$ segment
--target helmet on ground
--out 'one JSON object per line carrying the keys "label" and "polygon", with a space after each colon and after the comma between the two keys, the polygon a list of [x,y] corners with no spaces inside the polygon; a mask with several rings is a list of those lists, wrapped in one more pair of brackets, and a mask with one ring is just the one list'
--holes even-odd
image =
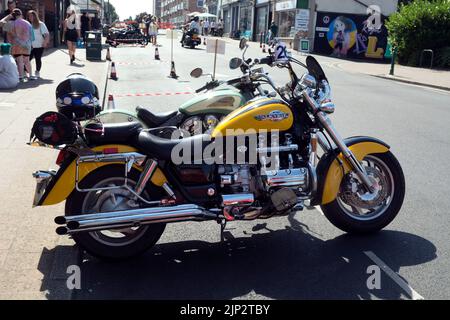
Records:
{"label": "helmet on ground", "polygon": [[101,106],[99,100],[99,92],[97,86],[92,81],[82,74],[75,73],[70,75],[57,86],[56,93],[56,104],[58,111],[73,121],[81,121],[91,119],[101,112]]}

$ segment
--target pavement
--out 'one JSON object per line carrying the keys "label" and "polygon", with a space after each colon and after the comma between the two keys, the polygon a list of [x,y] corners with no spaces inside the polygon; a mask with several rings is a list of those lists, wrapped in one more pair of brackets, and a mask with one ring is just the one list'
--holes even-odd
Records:
{"label": "pavement", "polygon": [[[450,299],[450,283],[447,276],[450,257],[448,222],[450,203],[448,196],[447,160],[450,156],[450,130],[448,126],[450,95],[447,91],[385,80],[365,74],[349,72],[336,65],[337,59],[317,56],[330,81],[337,110],[331,119],[343,136],[366,135],[377,137],[391,145],[404,170],[407,184],[407,194],[402,210],[392,224],[378,234],[362,237],[350,236],[333,227],[318,209],[301,211],[289,216],[260,221],[228,223],[224,242],[220,242],[220,228],[215,222],[170,224],[156,246],[140,258],[113,264],[100,261],[78,251],[69,238],[55,235],[53,218],[64,210],[62,205],[31,210],[34,182],[30,175],[34,170],[54,167],[55,151],[40,148],[32,151],[26,144],[33,119],[45,111],[54,109],[54,89],[58,80],[73,70],[81,70],[100,83],[105,79],[107,64],[82,62],[86,66],[78,69],[68,66],[64,52],[56,51],[44,59],[44,66],[52,66],[52,79],[36,88],[25,87],[14,92],[0,93],[0,149],[9,157],[0,157],[0,163],[5,170],[0,189],[0,200],[3,205],[0,217],[0,298],[9,299],[305,299]],[[154,60],[154,46],[144,48],[125,46],[111,49],[112,58],[116,63],[119,80],[107,82],[106,93],[114,95],[116,107],[132,110],[138,105],[146,105],[156,112],[172,110],[195,95],[194,90],[203,85],[209,78],[191,79],[188,74],[194,67],[202,67],[206,73],[213,71],[213,56],[206,53],[203,45],[194,50],[182,49],[176,41],[174,57],[178,79],[170,79],[170,41],[161,36],[159,49],[161,60]],[[228,69],[229,58],[241,55],[236,41],[227,39],[226,55],[218,55],[216,76],[221,79],[239,75],[239,71]],[[82,274],[81,290],[69,291],[66,286],[67,266],[79,264]],[[374,265],[381,269],[381,289],[368,289],[367,282]],[[266,67],[278,85],[286,82],[285,71]],[[258,44],[251,43],[246,57],[263,57]]]}
{"label": "pavement", "polygon": [[106,69],[108,64],[104,62],[89,62],[85,60],[84,50],[78,50],[76,64],[69,66],[69,57],[66,50],[58,49],[50,49],[43,58],[42,79],[21,84],[14,90],[0,90],[0,161],[2,172],[0,187],[0,299],[69,299],[72,294],[65,285],[67,277],[65,266],[76,263],[77,250],[70,239],[57,236],[52,222],[57,212],[63,212],[64,205],[52,207],[32,209],[32,202],[35,186],[35,182],[31,175],[34,171],[41,169],[55,168],[57,151],[40,148],[32,148],[25,144],[29,141],[32,124],[37,117],[47,111],[55,110],[55,88],[70,73],[81,72],[97,83],[102,96],[106,82]]}

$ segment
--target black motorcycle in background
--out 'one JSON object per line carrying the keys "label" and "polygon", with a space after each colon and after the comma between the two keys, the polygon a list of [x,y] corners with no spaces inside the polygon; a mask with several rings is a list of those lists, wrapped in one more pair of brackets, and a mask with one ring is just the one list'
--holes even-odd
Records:
{"label": "black motorcycle in background", "polygon": [[199,34],[199,30],[195,29],[197,28],[189,29],[185,28],[184,31],[183,37],[181,41],[182,48],[186,46],[191,48],[192,49],[201,44],[201,39]]}
{"label": "black motorcycle in background", "polygon": [[116,47],[120,44],[139,44],[145,46],[148,44],[148,39],[137,26],[131,25],[126,28],[122,29],[110,29],[108,33],[106,42],[112,46]]}

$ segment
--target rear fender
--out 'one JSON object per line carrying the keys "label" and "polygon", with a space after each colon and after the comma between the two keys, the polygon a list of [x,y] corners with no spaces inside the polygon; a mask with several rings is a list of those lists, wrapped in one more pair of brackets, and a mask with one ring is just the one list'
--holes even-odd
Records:
{"label": "rear fender", "polygon": [[[66,160],[62,165],[56,175],[49,184],[40,200],[38,201],[37,206],[46,206],[58,204],[66,200],[75,189],[76,163],[76,158],[72,157]],[[109,165],[120,164],[120,162],[99,162],[95,163],[82,163],[79,167],[79,182],[80,182],[91,173],[97,169]],[[99,146],[92,149],[97,152],[102,152],[106,149],[118,149],[118,153],[139,152],[136,149],[125,145],[105,145],[103,146]],[[163,172],[158,168],[153,175],[151,179],[152,183],[157,186],[162,187],[167,180]],[[142,171],[142,167],[134,166],[137,170]]]}
{"label": "rear fender", "polygon": [[[339,191],[341,182],[345,174],[351,171],[351,167],[344,158],[340,150],[336,148],[322,156],[322,157],[317,167],[318,185],[317,196],[311,205],[327,204],[335,200]],[[345,143],[360,162],[366,156],[370,154],[389,152],[390,146],[380,140],[370,137],[358,136],[345,139]]]}

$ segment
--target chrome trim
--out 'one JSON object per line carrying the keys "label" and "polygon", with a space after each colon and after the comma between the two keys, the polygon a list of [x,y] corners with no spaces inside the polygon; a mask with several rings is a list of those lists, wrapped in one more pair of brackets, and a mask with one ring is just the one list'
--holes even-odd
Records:
{"label": "chrome trim", "polygon": [[231,185],[233,182],[233,176],[231,175],[221,175],[220,178],[220,182],[221,186],[227,185]]}
{"label": "chrome trim", "polygon": [[308,183],[307,179],[308,177],[308,172],[306,168],[299,168],[297,169],[289,169],[273,171],[266,171],[265,175],[266,177],[266,183],[269,188],[274,187],[297,187],[303,190],[307,187]]}
{"label": "chrome trim", "polygon": [[191,204],[182,205],[166,207],[158,207],[138,209],[114,212],[81,215],[65,217],[58,217],[54,220],[61,224],[66,225],[57,229],[59,234],[65,227],[66,234],[71,234],[81,232],[106,230],[116,228],[123,228],[136,227],[148,224],[159,223],[194,220],[210,220],[218,218],[217,214],[210,212],[199,206]]}
{"label": "chrome trim", "polygon": [[232,194],[228,195],[222,195],[222,205],[225,206],[249,206],[254,203],[254,195],[252,194]]}
{"label": "chrome trim", "polygon": [[38,206],[44,195],[48,186],[53,178],[54,177],[56,176],[57,172],[54,170],[50,170],[46,171],[38,171],[32,174],[33,178],[35,178],[37,183],[36,186],[33,203],[33,207],[34,207]]}
{"label": "chrome trim", "polygon": [[[131,191],[127,184],[128,180],[128,174],[132,167],[136,163],[141,163],[146,160],[146,156],[136,152],[132,152],[128,153],[102,154],[97,154],[82,156],[78,157],[76,161],[75,176],[75,186],[76,190],[80,192],[101,191],[112,190],[116,189],[125,188]],[[123,186],[118,186],[99,188],[94,188],[82,189],[79,185],[80,181],[79,176],[80,164],[85,163],[97,163],[100,162],[112,162],[124,162],[124,178],[125,180]],[[133,189],[133,193],[140,198],[142,198],[137,194]]]}
{"label": "chrome trim", "polygon": [[157,161],[150,159],[149,159],[146,164],[144,169],[140,176],[139,180],[135,188],[135,190],[136,194],[141,195],[150,178],[151,178],[156,169],[157,169],[158,163]]}
{"label": "chrome trim", "polygon": [[307,73],[305,73],[301,78],[299,84],[305,88],[308,88],[315,89],[317,85],[317,81],[316,81],[315,77]]}
{"label": "chrome trim", "polygon": [[293,151],[297,151],[298,149],[298,145],[294,144],[292,144],[285,146],[267,147],[263,147],[257,148],[257,153],[262,154],[273,153],[288,152]]}

